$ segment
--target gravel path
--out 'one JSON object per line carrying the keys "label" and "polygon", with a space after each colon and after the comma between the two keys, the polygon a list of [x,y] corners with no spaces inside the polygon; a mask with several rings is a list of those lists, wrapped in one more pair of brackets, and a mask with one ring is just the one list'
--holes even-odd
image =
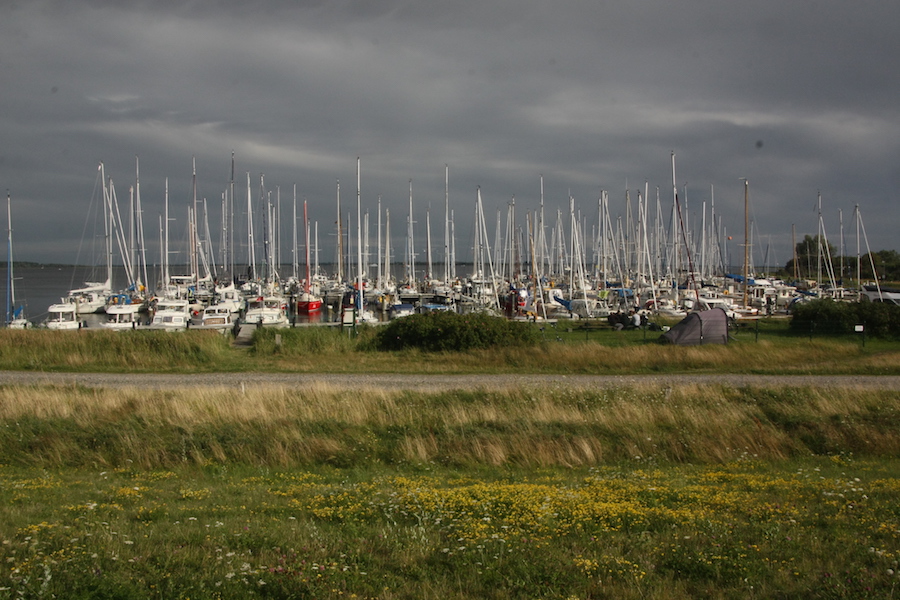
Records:
{"label": "gravel path", "polygon": [[365,374],[292,374],[274,373],[159,374],[50,373],[9,371],[0,371],[0,385],[79,385],[104,388],[137,387],[163,389],[203,386],[260,386],[296,387],[315,385],[357,389],[369,388],[429,391],[456,389],[494,389],[515,386],[526,388],[545,387],[608,388],[639,385],[667,386],[692,384],[765,387],[808,386],[900,390],[900,376],[852,376],[709,375],[702,374],[601,376],[591,375],[546,375],[524,374],[475,375]]}

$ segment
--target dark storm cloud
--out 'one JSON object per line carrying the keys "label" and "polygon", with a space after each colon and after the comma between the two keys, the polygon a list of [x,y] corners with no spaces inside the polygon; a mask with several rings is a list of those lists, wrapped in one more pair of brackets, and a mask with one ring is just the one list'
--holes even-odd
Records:
{"label": "dark storm cloud", "polygon": [[565,211],[570,192],[588,214],[602,189],[610,190],[613,207],[623,207],[625,188],[659,190],[665,203],[672,198],[671,152],[675,150],[677,186],[687,189],[691,210],[699,210],[715,188],[716,208],[734,231],[742,226],[742,176],[750,180],[755,227],[778,245],[781,263],[788,259],[792,223],[803,233],[816,233],[816,192],[822,192],[830,232],[836,230],[838,207],[848,223],[855,203],[860,205],[874,249],[895,248],[894,190],[900,182],[897,94],[900,76],[890,63],[900,50],[894,29],[900,6],[879,2],[644,2],[253,2],[235,1],[177,3],[27,2],[6,8],[0,26],[0,71],[5,87],[0,103],[0,177],[15,199],[18,256],[34,260],[66,260],[78,245],[98,163],[102,159],[122,201],[134,180],[134,157],[139,154],[148,239],[155,239],[150,224],[161,210],[165,177],[169,177],[170,201],[182,214],[190,195],[191,157],[197,157],[199,193],[215,206],[226,184],[233,150],[241,186],[250,171],[256,196],[260,172],[287,202],[294,182],[324,228],[334,220],[335,181],[340,179],[346,203],[355,200],[355,158],[362,157],[363,202],[373,214],[378,196],[392,209],[394,231],[406,209],[409,178],[413,179],[417,213],[443,204],[444,164],[448,164],[459,239],[468,240],[476,186],[482,185],[486,205],[493,213],[514,195],[519,206],[536,208],[542,174],[547,200]]}

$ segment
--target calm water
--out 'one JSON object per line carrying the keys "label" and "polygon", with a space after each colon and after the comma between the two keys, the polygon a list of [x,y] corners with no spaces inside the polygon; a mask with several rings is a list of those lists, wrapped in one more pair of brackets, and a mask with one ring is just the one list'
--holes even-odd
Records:
{"label": "calm water", "polygon": [[[73,287],[79,287],[83,285],[82,281],[78,280],[72,283],[73,271],[72,267],[59,268],[55,267],[14,267],[15,281],[15,294],[17,305],[24,305],[27,318],[36,323],[43,321],[47,314],[47,308],[52,304],[60,302],[61,298]],[[7,270],[5,264],[0,270],[2,277],[2,290],[0,294],[2,301],[0,312],[5,315],[7,300]]]}

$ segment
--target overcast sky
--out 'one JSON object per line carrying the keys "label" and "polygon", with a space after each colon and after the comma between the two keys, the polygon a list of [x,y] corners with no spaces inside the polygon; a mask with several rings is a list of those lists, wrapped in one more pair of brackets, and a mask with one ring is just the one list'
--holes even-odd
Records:
{"label": "overcast sky", "polygon": [[4,2],[0,12],[0,183],[12,195],[15,256],[20,260],[71,262],[84,255],[95,225],[86,222],[100,160],[114,183],[120,203],[126,203],[138,156],[145,228],[153,262],[167,176],[173,228],[183,230],[191,197],[191,163],[196,157],[198,190],[216,221],[235,152],[239,200],[246,200],[246,172],[251,174],[255,202],[262,173],[268,191],[281,190],[283,218],[290,218],[293,184],[318,223],[323,260],[333,258],[336,182],[340,180],[344,212],[356,210],[356,157],[362,159],[361,198],[374,227],[378,197],[391,212],[391,230],[404,232],[412,178],[417,239],[424,241],[425,212],[430,205],[435,248],[443,248],[444,165],[448,165],[459,260],[468,258],[477,185],[481,187],[489,229],[514,196],[519,216],[538,207],[542,175],[548,216],[567,210],[570,193],[581,213],[595,220],[600,191],[607,190],[613,212],[624,214],[626,188],[634,199],[647,182],[654,200],[658,186],[665,210],[672,202],[671,152],[676,154],[676,181],[694,223],[714,189],[716,209],[729,235],[743,238],[743,181],[748,178],[758,264],[767,246],[771,263],[784,264],[790,257],[792,224],[800,237],[818,232],[816,199],[819,192],[828,240],[840,247],[839,210],[842,214],[847,255],[856,255],[855,205],[859,205],[871,250],[898,249],[900,169],[900,3],[863,0],[758,0],[743,3],[714,0],[555,1],[507,0],[421,2],[411,0],[142,2],[26,0]]}

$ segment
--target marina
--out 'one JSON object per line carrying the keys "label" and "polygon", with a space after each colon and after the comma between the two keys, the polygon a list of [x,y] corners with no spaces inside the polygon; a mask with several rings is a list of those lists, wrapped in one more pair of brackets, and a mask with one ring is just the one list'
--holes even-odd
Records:
{"label": "marina", "polygon": [[[95,215],[95,267],[33,266],[13,276],[12,202],[8,199],[7,325],[21,327],[32,325],[64,330],[98,327],[116,330],[145,328],[172,331],[200,328],[237,333],[241,327],[283,327],[320,324],[376,324],[418,313],[442,311],[474,312],[532,322],[603,318],[613,326],[640,326],[655,318],[682,319],[692,312],[721,308],[732,321],[787,314],[795,303],[821,298],[897,303],[895,291],[881,289],[877,279],[860,290],[842,286],[849,274],[842,257],[837,269],[826,237],[819,198],[815,279],[809,269],[802,279],[796,254],[791,282],[771,276],[771,267],[754,268],[753,235],[749,218],[749,182],[744,180],[744,235],[741,267],[733,267],[729,241],[713,202],[703,203],[700,224],[689,228],[677,187],[673,152],[671,209],[665,209],[659,193],[653,203],[648,185],[637,191],[635,204],[626,190],[623,207],[613,207],[608,192],[601,192],[592,217],[570,197],[567,212],[557,208],[555,218],[546,216],[542,178],[539,210],[518,212],[514,197],[497,215],[494,235],[490,236],[480,187],[476,192],[474,227],[464,257],[457,257],[457,238],[449,191],[449,167],[445,167],[445,191],[442,247],[432,236],[431,210],[426,211],[424,241],[417,231],[411,180],[402,257],[394,250],[400,242],[391,236],[390,213],[378,199],[376,220],[362,207],[359,158],[357,162],[356,218],[342,208],[340,182],[336,186],[335,262],[321,264],[318,223],[310,223],[307,200],[302,202],[302,222],[298,217],[298,196],[294,185],[291,219],[283,219],[279,187],[274,197],[261,174],[256,194],[249,172],[246,176],[246,203],[239,199],[233,175],[222,198],[219,240],[213,239],[208,202],[198,197],[196,168],[193,164],[192,194],[176,245],[167,184],[154,265],[144,231],[138,162],[127,202],[119,200],[101,162],[89,213]],[[864,226],[857,206],[855,215],[858,254]],[[856,256],[856,282],[861,282],[861,258]],[[182,264],[173,264],[172,256],[186,257]],[[235,217],[242,215],[247,220],[238,228]]]}

